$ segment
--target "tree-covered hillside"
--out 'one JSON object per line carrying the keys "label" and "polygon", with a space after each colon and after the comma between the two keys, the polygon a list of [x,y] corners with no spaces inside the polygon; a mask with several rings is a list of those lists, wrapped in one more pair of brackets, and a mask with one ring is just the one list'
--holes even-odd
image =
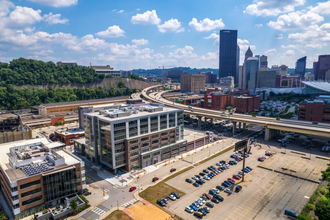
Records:
{"label": "tree-covered hillside", "polygon": [[100,79],[104,79],[106,75],[96,73],[94,69],[88,67],[76,66],[72,67],[68,66],[57,66],[52,62],[46,62],[30,59],[21,58],[12,60],[9,64],[0,62],[0,86],[4,86],[9,84],[16,85],[41,85],[45,83],[91,83],[96,81]]}

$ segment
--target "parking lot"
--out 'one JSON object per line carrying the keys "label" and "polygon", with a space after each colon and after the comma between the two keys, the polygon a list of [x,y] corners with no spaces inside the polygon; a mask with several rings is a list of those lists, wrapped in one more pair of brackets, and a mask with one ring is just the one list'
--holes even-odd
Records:
{"label": "parking lot", "polygon": [[[262,147],[253,147],[251,156],[246,159],[246,166],[249,166],[254,170],[245,175],[245,181],[236,180],[235,186],[228,187],[233,190],[236,185],[240,185],[244,188],[238,193],[234,192],[230,195],[222,191],[220,194],[225,200],[216,205],[211,209],[210,213],[203,217],[206,219],[226,219],[230,220],[261,219],[289,219],[284,214],[285,208],[299,213],[306,204],[318,186],[317,182],[321,176],[321,170],[326,168],[328,161],[316,158],[312,154],[312,160],[302,159],[301,155],[293,153],[289,151],[285,154],[280,153],[284,150],[271,146],[262,145]],[[222,155],[196,167],[166,182],[168,184],[186,193],[186,195],[176,201],[169,201],[167,208],[173,213],[185,219],[196,219],[197,217],[185,211],[185,207],[191,204],[204,193],[208,193],[210,189],[220,186],[223,181],[238,173],[242,168],[242,161],[216,176],[199,187],[195,187],[185,181],[188,177],[190,180],[192,176],[198,174],[203,170],[212,165],[217,167],[215,164],[221,160],[230,161],[230,156],[234,152],[228,152]],[[271,151],[277,153],[263,162],[258,162],[257,158],[265,154],[265,151]],[[286,172],[282,172],[282,167],[293,170],[298,177],[287,175]],[[259,167],[259,165],[273,168],[270,170]],[[308,181],[300,178],[310,179],[316,182]],[[274,169],[279,172],[273,171]]]}

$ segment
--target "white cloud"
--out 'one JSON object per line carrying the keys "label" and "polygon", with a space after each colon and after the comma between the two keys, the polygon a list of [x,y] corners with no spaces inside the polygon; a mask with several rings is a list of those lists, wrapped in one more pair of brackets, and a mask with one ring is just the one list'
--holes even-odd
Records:
{"label": "white cloud", "polygon": [[256,24],[255,26],[259,28],[263,27],[263,24]]}
{"label": "white cloud", "polygon": [[140,9],[138,8],[135,10],[140,11]]}
{"label": "white cloud", "polygon": [[281,44],[281,48],[288,49],[298,49],[299,46],[298,45],[294,45],[290,44],[292,45],[286,45],[288,46],[282,45]]}
{"label": "white cloud", "polygon": [[158,25],[161,21],[158,17],[156,11],[156,10],[149,11],[149,10],[141,14],[137,14],[134,16],[132,16],[131,21],[134,24],[153,24]]}
{"label": "white cloud", "polygon": [[9,24],[8,25],[20,26],[24,26],[31,25],[42,20],[43,19],[41,15],[41,10],[35,10],[31,8],[26,7],[16,6],[14,10],[10,14],[8,20],[7,20]]}
{"label": "white cloud", "polygon": [[256,49],[256,46],[254,45],[239,45],[240,49],[240,51],[244,53],[245,55],[245,53],[248,49],[249,46],[252,51]]}
{"label": "white cloud", "polygon": [[112,12],[116,12],[117,10],[118,9],[113,9]]}
{"label": "white cloud", "polygon": [[175,45],[162,45],[164,46],[160,46],[160,48],[175,48],[177,46]]}
{"label": "white cloud", "polygon": [[319,2],[318,1],[317,6],[313,7],[309,7],[310,11],[320,14],[322,14],[329,15],[330,13],[330,1],[326,1],[328,2]]}
{"label": "white cloud", "polygon": [[165,24],[159,25],[158,24],[158,28],[161,33],[172,32],[183,32],[184,30],[184,28],[181,28],[181,22],[178,21],[178,19],[171,19],[165,22],[163,23]]}
{"label": "white cloud", "polygon": [[0,3],[1,7],[0,8],[0,17],[2,17],[6,15],[10,12],[10,9],[15,7],[15,5],[11,2],[7,0],[1,0]]}
{"label": "white cloud", "polygon": [[272,49],[270,49],[266,51],[265,52],[266,55],[274,55],[272,54],[276,53],[276,49],[274,48]]}
{"label": "white cloud", "polygon": [[295,54],[296,53],[292,50],[287,50],[284,54],[284,56],[291,56]]}
{"label": "white cloud", "polygon": [[283,34],[279,34],[275,36],[275,39],[279,39],[277,40],[283,39]]}
{"label": "white cloud", "polygon": [[46,14],[43,16],[44,20],[50,24],[64,24],[68,22],[68,19],[65,18],[61,19],[61,14],[54,14],[54,16],[51,12],[48,14]]}
{"label": "white cloud", "polygon": [[204,61],[214,60],[218,60],[218,58],[217,53],[213,52],[209,52],[205,55],[201,56],[201,59]]}
{"label": "white cloud", "polygon": [[199,21],[195,18],[193,18],[192,21],[189,22],[189,26],[190,26],[196,29],[196,31],[200,32],[213,30],[219,28],[224,28],[225,26],[225,25],[222,21],[222,19],[214,20],[210,20],[209,18],[205,18],[205,19],[198,22]]}
{"label": "white cloud", "polygon": [[70,50],[76,51],[78,52],[95,51],[99,49],[104,49],[110,45],[107,43],[102,39],[94,38],[93,35],[89,34],[90,35],[86,35],[80,39],[78,39],[74,36],[69,36],[65,38],[67,38],[63,43],[63,45],[67,47]]}
{"label": "white cloud", "polygon": [[179,48],[174,51],[169,53],[169,57],[180,59],[185,58],[193,58],[198,57],[194,52],[193,54],[194,48],[190,46],[186,46],[183,48]]}
{"label": "white cloud", "polygon": [[306,0],[254,0],[252,4],[247,6],[247,7],[244,12],[245,13],[258,16],[276,16],[280,14],[285,13],[292,12],[296,6],[304,5],[305,1]]}
{"label": "white cloud", "polygon": [[108,29],[104,31],[97,32],[96,35],[100,37],[107,38],[113,38],[120,37],[124,36],[125,32],[125,31],[120,28],[119,26],[115,25],[108,27]]}
{"label": "white cloud", "polygon": [[319,49],[321,49],[327,46],[327,44],[307,44],[303,46],[307,47],[305,48]]}
{"label": "white cloud", "polygon": [[311,28],[311,29],[304,32],[298,33],[293,33],[288,35],[289,40],[293,42],[304,43],[315,43],[326,42],[330,41],[330,33],[316,26],[316,27]]}
{"label": "white cloud", "polygon": [[213,33],[209,36],[207,37],[203,37],[206,39],[219,39],[219,35],[215,33]]}
{"label": "white cloud", "polygon": [[321,28],[319,29],[329,31],[330,29],[330,23],[325,23],[319,27]]}
{"label": "white cloud", "polygon": [[116,13],[123,13],[124,11],[125,10],[120,10]]}
{"label": "white cloud", "polygon": [[237,44],[241,45],[242,44],[249,44],[249,41],[244,39],[237,39]]}
{"label": "white cloud", "polygon": [[45,5],[55,7],[65,7],[73,5],[76,5],[78,2],[78,0],[29,0],[29,1],[42,4]]}
{"label": "white cloud", "polygon": [[149,41],[145,39],[133,39],[132,42],[133,44],[138,45],[145,45],[149,44]]}
{"label": "white cloud", "polygon": [[53,51],[51,50],[40,50],[42,51],[37,51],[33,53],[37,56],[46,56],[53,53]]}
{"label": "white cloud", "polygon": [[308,11],[307,13],[303,13],[298,11],[299,12],[292,12],[284,15],[280,15],[274,23],[274,21],[270,21],[267,25],[275,29],[285,31],[285,30],[300,29],[308,29],[312,26],[324,20],[325,19],[321,16],[313,12]]}
{"label": "white cloud", "polygon": [[219,35],[215,33],[213,33],[207,37],[204,37],[204,39],[215,39],[214,44],[215,44],[219,43],[220,39]]}

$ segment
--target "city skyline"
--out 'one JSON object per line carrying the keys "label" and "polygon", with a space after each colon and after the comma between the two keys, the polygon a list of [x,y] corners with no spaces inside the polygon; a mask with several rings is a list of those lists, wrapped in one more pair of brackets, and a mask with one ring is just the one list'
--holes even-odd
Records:
{"label": "city skyline", "polygon": [[56,62],[61,60],[68,62],[73,61],[83,65],[97,65],[108,64],[117,69],[129,70],[135,68],[158,68],[158,66],[186,66],[200,68],[218,68],[219,54],[219,31],[223,29],[238,30],[238,44],[240,48],[240,66],[244,60],[244,55],[249,45],[255,55],[268,55],[268,66],[285,64],[294,69],[296,60],[307,55],[307,68],[311,68],[319,55],[327,54],[330,25],[329,21],[330,9],[330,1],[320,3],[314,0],[289,0],[285,2],[277,0],[242,0],[226,3],[215,1],[209,1],[205,2],[184,0],[179,3],[171,0],[166,2],[140,1],[98,1],[96,5],[89,1],[69,0],[65,1],[45,0],[31,0],[17,1],[1,0],[0,16],[2,31],[0,35],[0,62],[6,62],[21,57]]}

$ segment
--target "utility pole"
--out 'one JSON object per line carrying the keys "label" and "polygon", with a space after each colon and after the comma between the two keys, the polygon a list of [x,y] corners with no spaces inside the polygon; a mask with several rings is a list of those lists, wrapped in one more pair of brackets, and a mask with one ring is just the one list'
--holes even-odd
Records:
{"label": "utility pole", "polygon": [[117,210],[119,210],[118,199],[117,201]]}

